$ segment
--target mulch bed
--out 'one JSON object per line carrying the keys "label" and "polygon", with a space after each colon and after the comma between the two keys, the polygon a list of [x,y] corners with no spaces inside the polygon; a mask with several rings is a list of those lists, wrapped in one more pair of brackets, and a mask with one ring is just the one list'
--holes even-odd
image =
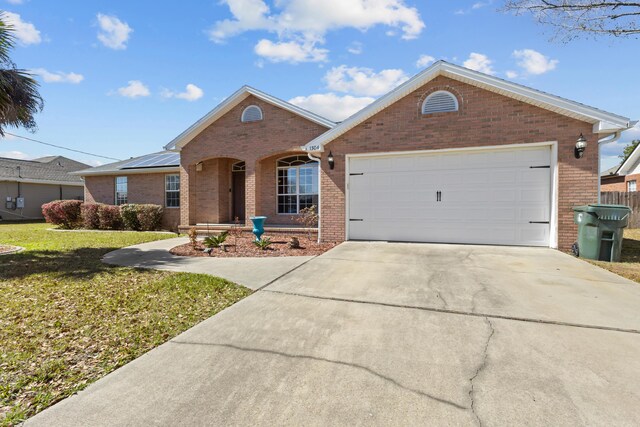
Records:
{"label": "mulch bed", "polygon": [[315,239],[310,240],[306,235],[300,235],[294,236],[299,239],[300,247],[295,249],[288,247],[291,237],[287,236],[270,236],[265,234],[262,238],[271,238],[272,243],[267,249],[263,250],[259,248],[253,243],[254,239],[253,235],[246,234],[237,238],[237,242],[233,236],[229,236],[225,242],[227,248],[226,252],[219,248],[214,248],[210,254],[202,251],[205,247],[200,240],[195,250],[189,243],[171,248],[170,253],[180,256],[207,257],[272,257],[295,256],[310,256],[319,255],[336,246],[336,243],[320,243],[319,245]]}

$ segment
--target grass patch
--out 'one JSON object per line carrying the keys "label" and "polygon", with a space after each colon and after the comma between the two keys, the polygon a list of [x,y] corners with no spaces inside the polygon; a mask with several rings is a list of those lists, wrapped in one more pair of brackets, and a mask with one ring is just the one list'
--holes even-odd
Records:
{"label": "grass patch", "polygon": [[610,271],[621,276],[640,283],[640,229],[625,229],[621,261],[612,263],[608,262],[587,260],[593,264]]}
{"label": "grass patch", "polygon": [[112,233],[63,233],[45,230],[51,225],[39,223],[35,224],[0,224],[0,244],[24,246],[24,252],[0,257],[0,426],[16,424],[75,392],[192,326],[247,296],[250,290],[222,279],[204,275],[143,270],[105,265],[99,260],[105,253],[121,247],[173,237],[167,234],[126,232]]}

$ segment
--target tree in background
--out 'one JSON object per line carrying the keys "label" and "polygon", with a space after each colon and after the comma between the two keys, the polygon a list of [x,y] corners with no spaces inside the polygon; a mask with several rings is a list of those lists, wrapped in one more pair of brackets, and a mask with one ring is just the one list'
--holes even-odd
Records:
{"label": "tree in background", "polygon": [[31,131],[36,130],[35,114],[43,110],[44,102],[38,91],[38,82],[25,70],[18,70],[8,54],[15,44],[14,30],[12,26],[7,24],[5,14],[0,11],[0,136],[3,136],[7,127],[22,127]]}
{"label": "tree in background", "polygon": [[640,144],[640,140],[634,140],[625,146],[625,147],[622,154],[619,156],[622,160],[623,163],[632,153],[639,144]]}
{"label": "tree in background", "polygon": [[504,10],[514,12],[518,14],[531,13],[539,23],[550,25],[556,29],[556,35],[567,41],[582,35],[590,35],[594,36],[603,35],[618,37],[626,37],[640,34],[638,23],[640,16],[640,2],[636,1],[598,0],[506,0]]}

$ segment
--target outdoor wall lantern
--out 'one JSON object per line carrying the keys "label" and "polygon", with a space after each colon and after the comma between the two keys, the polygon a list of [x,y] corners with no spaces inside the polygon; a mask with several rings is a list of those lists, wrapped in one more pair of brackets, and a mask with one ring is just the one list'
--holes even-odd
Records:
{"label": "outdoor wall lantern", "polygon": [[335,166],[335,160],[333,155],[331,151],[330,151],[328,156],[327,158],[328,164],[330,169],[333,170]]}
{"label": "outdoor wall lantern", "polygon": [[203,162],[201,161],[196,164],[196,171],[198,172],[202,171],[203,167]]}
{"label": "outdoor wall lantern", "polygon": [[583,157],[583,154],[587,146],[587,141],[583,134],[581,133],[576,143],[574,153],[576,158],[579,159]]}

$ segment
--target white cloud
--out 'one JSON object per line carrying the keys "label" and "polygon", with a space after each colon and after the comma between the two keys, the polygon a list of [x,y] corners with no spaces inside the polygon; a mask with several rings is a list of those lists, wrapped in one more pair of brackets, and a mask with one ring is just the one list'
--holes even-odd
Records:
{"label": "white cloud", "polygon": [[424,55],[420,55],[420,56],[416,62],[416,67],[419,68],[424,68],[430,65],[434,62],[435,62],[435,58],[433,56],[422,54]]}
{"label": "white cloud", "polygon": [[483,8],[492,4],[494,0],[489,0],[487,1],[480,1],[473,4],[470,8],[466,9],[457,9],[454,13],[454,14],[459,15],[463,15],[468,14],[476,10]]}
{"label": "white cloud", "polygon": [[368,68],[356,67],[349,67],[342,65],[328,71],[324,77],[328,89],[335,91],[349,93],[354,95],[373,96],[378,96],[386,93],[406,81],[408,77],[402,69],[389,69],[383,70],[377,73]]}
{"label": "white cloud", "polygon": [[19,5],[24,3],[24,0],[6,0],[8,4],[9,3],[15,5]]}
{"label": "white cloud", "polygon": [[100,42],[107,47],[116,50],[122,50],[127,48],[126,43],[129,39],[130,35],[133,30],[127,23],[121,21],[118,17],[111,15],[104,15],[99,13],[97,16],[98,24],[100,28],[97,37]]}
{"label": "white cloud", "polygon": [[361,54],[363,51],[363,44],[360,42],[353,42],[347,47],[347,51],[352,54],[357,55]]}
{"label": "white cloud", "polygon": [[38,75],[47,83],[66,83],[77,84],[84,80],[84,76],[80,74],[72,72],[67,73],[61,72],[50,72],[43,68],[39,68],[37,69],[31,70],[34,74]]}
{"label": "white cloud", "polygon": [[402,30],[404,39],[412,39],[417,37],[425,27],[416,8],[406,6],[403,0],[322,0],[299,0],[275,1],[275,7],[279,10],[274,14],[263,0],[222,0],[228,5],[233,18],[216,22],[209,33],[212,40],[218,42],[246,31],[257,30],[266,30],[282,35],[286,33],[292,34],[322,36],[328,31],[343,28],[356,28],[364,31],[376,25],[384,25]]}
{"label": "white cloud", "polygon": [[254,49],[255,53],[264,58],[272,62],[288,62],[292,63],[307,62],[323,62],[327,60],[328,50],[315,47],[315,43],[311,41],[307,41],[299,42],[295,41],[281,42],[273,42],[266,39],[262,39],[256,45]]}
{"label": "white cloud", "polygon": [[537,75],[546,73],[556,68],[559,61],[557,60],[551,59],[537,51],[530,49],[525,49],[521,50],[515,50],[512,55],[518,60],[517,64],[529,74]]}
{"label": "white cloud", "polygon": [[184,92],[176,93],[168,90],[162,91],[161,95],[166,98],[174,98],[183,99],[189,101],[195,101],[203,97],[204,93],[202,89],[192,83],[187,84]]}
{"label": "white cloud", "polygon": [[344,96],[340,96],[333,93],[327,93],[325,94],[314,94],[307,96],[299,96],[289,100],[289,102],[300,107],[308,110],[334,121],[341,121],[352,115],[368,105],[376,99],[369,97],[356,97],[348,95]]}
{"label": "white cloud", "polygon": [[506,74],[507,78],[512,79],[514,79],[518,77],[518,73],[515,71],[511,70],[507,70],[505,74]]}
{"label": "white cloud", "polygon": [[486,55],[474,52],[470,54],[468,59],[464,61],[463,66],[467,68],[481,72],[487,74],[493,75],[496,72],[493,70],[492,63],[493,61],[489,59]]}
{"label": "white cloud", "polygon": [[23,160],[27,160],[33,158],[33,156],[31,156],[23,152],[15,150],[10,150],[12,151],[0,151],[0,157],[16,159]]}
{"label": "white cloud", "polygon": [[19,14],[11,12],[4,12],[5,19],[6,23],[12,26],[14,30],[14,34],[17,40],[23,45],[38,44],[42,42],[42,38],[39,31],[32,23],[23,21]]}
{"label": "white cloud", "polygon": [[137,80],[130,80],[127,86],[117,89],[117,93],[121,96],[131,98],[146,97],[150,95],[150,90],[141,81]]}

